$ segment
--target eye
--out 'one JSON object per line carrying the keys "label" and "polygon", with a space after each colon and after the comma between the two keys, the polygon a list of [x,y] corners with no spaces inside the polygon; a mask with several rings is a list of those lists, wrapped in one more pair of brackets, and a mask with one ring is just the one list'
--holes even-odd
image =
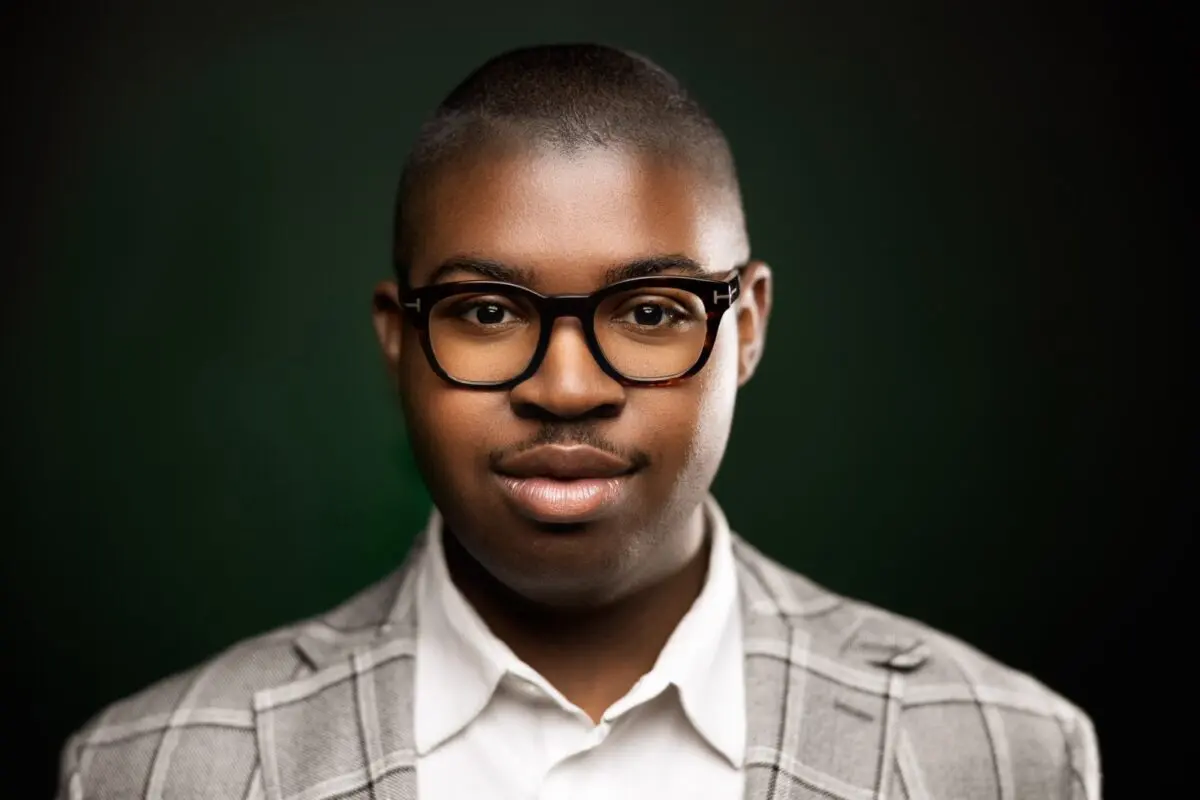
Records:
{"label": "eye", "polygon": [[661,323],[666,317],[666,311],[662,306],[654,304],[639,304],[634,308],[632,314],[633,320],[637,325],[651,326],[655,326]]}
{"label": "eye", "polygon": [[459,302],[454,309],[455,315],[468,323],[481,326],[492,326],[503,325],[520,322],[522,318],[512,309],[498,299],[476,298]]}
{"label": "eye", "polygon": [[500,305],[493,303],[477,305],[467,311],[468,318],[472,321],[487,325],[499,324],[506,321],[506,316],[509,312]]}
{"label": "eye", "polygon": [[678,327],[690,321],[693,315],[676,303],[666,298],[658,297],[641,297],[629,301],[623,304],[614,321],[641,329],[661,329]]}

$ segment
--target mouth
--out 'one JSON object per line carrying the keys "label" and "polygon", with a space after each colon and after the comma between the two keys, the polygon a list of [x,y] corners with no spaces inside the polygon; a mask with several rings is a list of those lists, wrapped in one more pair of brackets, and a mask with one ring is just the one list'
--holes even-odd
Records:
{"label": "mouth", "polygon": [[551,478],[517,478],[500,475],[500,483],[510,500],[523,515],[537,522],[565,524],[592,521],[619,503],[628,478],[587,479],[559,480]]}
{"label": "mouth", "polygon": [[520,515],[538,523],[551,524],[569,524],[593,521],[620,505],[632,476],[636,471],[636,465],[617,456],[586,446],[561,447],[548,446],[533,449],[501,461],[495,468],[498,482],[508,501]]}

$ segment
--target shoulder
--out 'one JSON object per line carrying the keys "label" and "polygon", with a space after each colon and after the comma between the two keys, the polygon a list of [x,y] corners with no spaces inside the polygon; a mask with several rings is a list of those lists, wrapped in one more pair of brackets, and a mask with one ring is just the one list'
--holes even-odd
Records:
{"label": "shoulder", "polygon": [[837,593],[762,554],[743,540],[735,540],[735,552],[745,582],[758,585],[741,587],[753,609],[767,606],[777,615],[793,619],[810,637],[809,649],[823,657],[845,661],[848,666],[891,666],[905,676],[905,707],[998,705],[1043,717],[1071,717],[1081,712],[1071,703],[1027,673],[1011,667],[954,636],[915,619]]}
{"label": "shoulder", "polygon": [[738,554],[746,579],[757,582],[776,598],[783,598],[782,611],[791,613],[811,638],[812,652],[848,668],[895,674],[903,680],[896,754],[901,776],[922,788],[905,787],[911,796],[998,796],[1029,798],[1099,798],[1099,760],[1093,724],[1085,711],[1031,675],[1010,666],[954,636],[922,622],[831,591],[740,542]]}
{"label": "shoulder", "polygon": [[1031,675],[1007,665],[958,638],[907,618],[861,604],[864,613],[922,639],[928,654],[924,664],[906,677],[898,756],[902,774],[928,787],[934,795],[972,796],[996,793],[1003,797],[1099,799],[1099,755],[1092,721],[1081,708]]}
{"label": "shoulder", "polygon": [[241,641],[198,664],[163,679],[100,710],[66,741],[60,756],[59,799],[139,796],[244,797],[257,778],[258,752],[254,704],[256,693],[286,684],[313,670],[305,651],[320,648],[323,642],[354,642],[372,637],[395,595],[395,578],[391,575],[326,614],[292,623]]}
{"label": "shoulder", "polygon": [[260,689],[285,682],[299,671],[302,663],[292,643],[292,629],[288,627],[241,642],[201,663],[165,678],[102,709],[69,738],[61,754],[60,796],[96,798],[169,795],[195,793],[200,776],[212,797],[245,797],[257,762],[252,695]]}

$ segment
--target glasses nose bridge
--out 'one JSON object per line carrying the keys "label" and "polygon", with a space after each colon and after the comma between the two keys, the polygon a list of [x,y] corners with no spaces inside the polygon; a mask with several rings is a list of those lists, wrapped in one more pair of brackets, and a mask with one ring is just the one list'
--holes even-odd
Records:
{"label": "glasses nose bridge", "polygon": [[578,319],[579,327],[576,332],[593,358],[597,356],[592,341],[594,337],[593,330],[594,298],[590,295],[552,295],[540,297],[538,312],[540,318],[542,346],[537,368],[539,372],[544,368],[546,357],[558,337],[555,335],[558,319]]}
{"label": "glasses nose bridge", "polygon": [[576,318],[587,329],[591,321],[593,303],[590,295],[554,295],[541,298],[539,311],[544,329],[548,332],[553,329],[558,319],[563,318]]}
{"label": "glasses nose bridge", "polygon": [[[586,378],[584,384],[578,384],[580,367],[589,374],[594,370],[612,376],[611,368],[597,349],[594,332],[594,315],[597,304],[593,295],[551,295],[539,297],[536,301],[537,312],[540,319],[541,337],[538,352],[530,366],[527,380],[559,382],[566,378],[568,383],[588,386],[587,395],[591,396],[598,389],[593,377]],[[559,319],[577,319],[580,326],[573,332],[565,334],[556,330]],[[555,350],[566,346],[571,354],[566,356],[567,351]],[[570,365],[565,374],[562,370],[566,364]],[[581,355],[587,362],[576,360]],[[567,373],[573,376],[567,379]]]}

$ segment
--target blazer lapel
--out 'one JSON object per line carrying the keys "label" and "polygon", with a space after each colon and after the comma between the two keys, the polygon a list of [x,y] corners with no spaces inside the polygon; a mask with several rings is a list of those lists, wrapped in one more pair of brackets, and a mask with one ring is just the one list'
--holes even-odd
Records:
{"label": "blazer lapel", "polygon": [[258,693],[254,697],[263,790],[267,800],[322,800],[335,797],[368,800],[416,800],[413,710],[416,617],[414,603],[416,569],[425,540],[418,538],[403,566],[396,573],[319,620],[304,625],[293,645],[302,656],[302,665],[293,681]]}
{"label": "blazer lapel", "polygon": [[[745,770],[745,800],[823,799],[878,800],[891,796],[898,714],[907,672],[920,667],[925,657],[921,641],[882,635],[883,626],[862,609],[784,569],[734,536],[743,618],[747,731]],[[368,800],[417,800],[413,714],[416,633],[415,574],[426,541],[420,537],[400,570],[333,612],[303,626],[293,645],[303,658],[294,680],[255,694],[256,725],[265,800],[328,800],[335,797]]]}
{"label": "blazer lapel", "polygon": [[736,540],[744,624],[747,732],[745,800],[773,800],[809,798],[848,800],[877,800],[891,796],[898,713],[904,687],[904,673],[919,666],[925,660],[919,640],[880,639],[875,635],[876,623],[856,607],[770,561],[741,540]]}

